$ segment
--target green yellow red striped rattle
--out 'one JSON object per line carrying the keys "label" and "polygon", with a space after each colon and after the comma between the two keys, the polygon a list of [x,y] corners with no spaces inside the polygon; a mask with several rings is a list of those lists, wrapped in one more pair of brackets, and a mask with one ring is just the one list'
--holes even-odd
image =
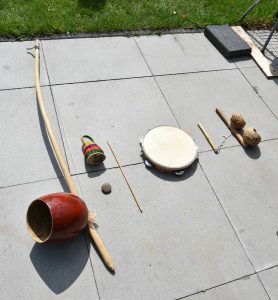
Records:
{"label": "green yellow red striped rattle", "polygon": [[[99,146],[94,142],[93,138],[88,135],[83,135],[81,138],[82,145],[82,149],[85,159],[86,162],[91,165],[96,165],[102,163],[106,158],[103,151],[100,146]],[[90,140],[88,141],[84,140],[86,139]]]}

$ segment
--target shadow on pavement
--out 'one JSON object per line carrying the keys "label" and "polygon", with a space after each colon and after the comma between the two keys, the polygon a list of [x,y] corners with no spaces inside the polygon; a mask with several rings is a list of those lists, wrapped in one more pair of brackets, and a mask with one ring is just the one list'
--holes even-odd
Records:
{"label": "shadow on pavement", "polygon": [[50,142],[46,129],[43,118],[41,114],[40,108],[38,102],[37,100],[37,106],[39,119],[40,127],[42,135],[45,145],[47,151],[53,167],[57,176],[57,178],[59,181],[62,187],[64,192],[70,192],[67,184],[64,178],[58,162],[57,161],[57,160]]}
{"label": "shadow on pavement", "polygon": [[38,274],[48,287],[56,294],[60,294],[71,286],[79,276],[87,264],[89,254],[85,243],[83,234],[82,234],[72,240],[67,242],[56,244],[41,244],[35,243],[30,253],[30,258]]}
{"label": "shadow on pavement", "polygon": [[257,146],[255,147],[250,147],[244,148],[245,153],[251,158],[253,159],[257,159],[260,158],[261,154],[260,148]]}
{"label": "shadow on pavement", "polygon": [[84,163],[87,175],[90,178],[94,178],[99,176],[103,174],[106,170],[105,165],[102,163],[98,165],[94,166],[91,166],[86,163],[84,159]]}
{"label": "shadow on pavement", "polygon": [[[103,266],[113,277],[116,274],[114,270],[114,272],[108,268],[106,264],[103,259],[102,255],[100,254],[99,250],[90,236],[90,234],[87,229],[88,234],[85,235],[85,238],[86,244],[89,250],[89,252],[91,252],[91,248],[92,246],[94,250],[103,264]],[[96,223],[94,223],[96,229],[100,226]],[[108,251],[110,250],[108,249],[107,249]]]}
{"label": "shadow on pavement", "polygon": [[154,168],[150,168],[146,167],[146,169],[159,178],[166,181],[176,182],[185,180],[193,176],[197,168],[198,164],[198,159],[196,159],[192,165],[185,169],[185,170],[184,174],[180,176],[176,176],[175,174],[171,174],[163,173],[159,171]]}

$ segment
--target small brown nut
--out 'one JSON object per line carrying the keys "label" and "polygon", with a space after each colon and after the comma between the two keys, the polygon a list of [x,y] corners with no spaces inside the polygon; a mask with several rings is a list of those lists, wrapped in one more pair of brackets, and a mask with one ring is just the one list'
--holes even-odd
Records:
{"label": "small brown nut", "polygon": [[106,194],[110,194],[112,189],[110,184],[108,183],[104,183],[101,188],[103,193]]}
{"label": "small brown nut", "polygon": [[230,120],[231,122],[232,127],[236,129],[242,129],[246,124],[246,123],[243,117],[240,113],[237,112],[232,115]]}
{"label": "small brown nut", "polygon": [[243,138],[244,142],[249,146],[254,146],[258,145],[261,141],[261,136],[257,133],[256,129],[252,128],[248,128],[244,131]]}

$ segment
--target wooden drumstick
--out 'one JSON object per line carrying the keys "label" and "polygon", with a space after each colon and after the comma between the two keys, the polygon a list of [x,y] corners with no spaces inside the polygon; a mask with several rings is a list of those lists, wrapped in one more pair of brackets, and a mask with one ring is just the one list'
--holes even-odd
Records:
{"label": "wooden drumstick", "polygon": [[224,112],[217,108],[216,107],[216,112],[228,128],[231,132],[236,138],[241,145],[242,147],[246,148],[247,146],[244,141],[243,138],[239,132],[232,127],[229,120],[225,114],[224,113]]}
{"label": "wooden drumstick", "polygon": [[111,146],[107,140],[107,143],[114,157],[121,172],[124,178],[131,193],[141,213],[143,212],[141,207],[131,187],[124,173],[116,156]]}
{"label": "wooden drumstick", "polygon": [[219,152],[219,150],[217,146],[212,140],[205,129],[204,128],[200,122],[199,121],[198,126],[204,135],[211,147],[216,154],[220,153]]}

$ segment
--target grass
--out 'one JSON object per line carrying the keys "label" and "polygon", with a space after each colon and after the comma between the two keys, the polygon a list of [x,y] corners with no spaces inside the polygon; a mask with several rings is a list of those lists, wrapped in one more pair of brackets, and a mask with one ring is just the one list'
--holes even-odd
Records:
{"label": "grass", "polygon": [[[209,24],[235,24],[237,20],[241,15],[255,0],[23,0],[0,0],[0,36],[5,37],[12,37],[16,38],[40,35],[46,35],[68,33],[101,32],[110,32],[124,30],[131,30],[150,29],[155,30],[181,28],[202,28]],[[278,0],[263,0],[255,10],[246,18],[245,26],[250,27],[271,27],[274,21],[274,14],[278,5]]]}

